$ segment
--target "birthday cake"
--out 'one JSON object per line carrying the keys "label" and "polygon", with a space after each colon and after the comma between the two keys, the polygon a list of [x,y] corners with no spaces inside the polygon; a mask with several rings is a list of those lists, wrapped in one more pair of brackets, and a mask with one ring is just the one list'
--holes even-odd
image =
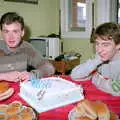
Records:
{"label": "birthday cake", "polygon": [[[19,95],[35,109],[36,109],[36,111],[40,113],[52,109],[69,104],[79,101],[83,99],[84,99],[83,91],[83,87],[82,89],[81,85],[76,85],[76,84],[66,80],[59,77],[50,77],[46,78],[42,78],[38,80],[31,80],[26,82],[22,82],[20,85],[20,91]],[[42,96],[40,95],[41,93],[42,95]],[[45,92],[40,92],[43,91]]]}

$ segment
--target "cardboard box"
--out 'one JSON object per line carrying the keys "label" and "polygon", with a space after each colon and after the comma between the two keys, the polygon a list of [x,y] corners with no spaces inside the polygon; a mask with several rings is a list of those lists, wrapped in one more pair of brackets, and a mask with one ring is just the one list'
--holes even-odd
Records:
{"label": "cardboard box", "polygon": [[76,66],[80,64],[80,59],[78,58],[79,59],[68,60],[64,60],[60,61],[50,60],[50,61],[54,66],[56,70],[56,72],[58,72],[62,74],[64,74],[69,71],[71,70]]}

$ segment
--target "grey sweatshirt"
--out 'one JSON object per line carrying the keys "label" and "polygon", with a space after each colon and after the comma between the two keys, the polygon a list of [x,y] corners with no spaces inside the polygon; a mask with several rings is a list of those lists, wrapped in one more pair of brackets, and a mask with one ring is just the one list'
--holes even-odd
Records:
{"label": "grey sweatshirt", "polygon": [[71,73],[71,77],[76,80],[83,80],[81,81],[91,79],[93,84],[99,89],[103,91],[111,94],[115,96],[120,96],[120,92],[115,92],[113,89],[112,85],[113,81],[119,80],[120,82],[120,57],[118,57],[111,61],[102,63],[102,61],[101,61],[99,56],[97,54],[94,59],[90,59],[88,60],[84,63],[77,66],[73,69]]}
{"label": "grey sweatshirt", "polygon": [[40,77],[44,76],[54,74],[55,70],[52,64],[50,64],[48,60],[42,57],[39,52],[35,50],[31,44],[25,41],[22,41],[19,47],[14,50],[13,51],[9,49],[6,45],[5,41],[4,40],[0,40],[0,50],[1,50],[6,54],[1,56],[0,57],[0,73],[4,72],[15,71],[26,71],[28,67],[32,67],[34,68],[33,72],[38,74],[38,73],[42,76]]}

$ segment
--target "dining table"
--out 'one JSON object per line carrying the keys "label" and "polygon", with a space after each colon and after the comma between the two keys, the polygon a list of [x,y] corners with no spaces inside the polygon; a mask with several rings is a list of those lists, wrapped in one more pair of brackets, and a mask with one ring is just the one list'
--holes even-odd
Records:
{"label": "dining table", "polygon": [[[112,110],[120,115],[120,97],[115,97],[107,93],[105,93],[97,89],[96,88],[92,83],[91,80],[81,81],[76,81],[73,79],[68,75],[60,75],[58,76],[68,81],[70,81],[77,84],[81,84],[82,88],[83,86],[84,97],[90,100],[99,100],[103,99],[101,100],[106,103],[110,109],[111,110]],[[66,105],[65,105],[61,107],[55,108],[41,113],[37,113],[37,120],[68,120],[68,116],[70,111],[76,106],[79,101],[73,103]],[[11,102],[18,101],[22,103],[23,105],[30,106],[30,105],[19,96],[20,88],[20,82],[8,82],[10,87],[14,88],[14,94],[9,98],[2,101],[0,101],[0,104],[10,104]]]}

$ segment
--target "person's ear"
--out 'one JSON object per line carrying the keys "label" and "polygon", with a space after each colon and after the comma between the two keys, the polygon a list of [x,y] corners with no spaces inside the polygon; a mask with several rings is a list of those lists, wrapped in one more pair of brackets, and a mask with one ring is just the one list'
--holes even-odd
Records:
{"label": "person's ear", "polygon": [[25,32],[24,33],[24,29],[23,28],[21,36],[23,37]]}
{"label": "person's ear", "polygon": [[116,44],[116,49],[120,50],[120,44],[118,44],[117,46]]}

